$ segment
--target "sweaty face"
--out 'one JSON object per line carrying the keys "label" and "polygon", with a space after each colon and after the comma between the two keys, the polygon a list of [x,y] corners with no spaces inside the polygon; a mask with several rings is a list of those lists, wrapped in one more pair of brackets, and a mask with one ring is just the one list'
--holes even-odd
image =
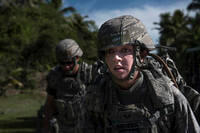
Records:
{"label": "sweaty face", "polygon": [[134,62],[133,51],[133,46],[129,45],[122,45],[124,46],[119,46],[111,48],[106,51],[105,59],[106,63],[108,66],[110,71],[115,78],[121,80],[127,78],[128,75],[131,70],[132,66]]}

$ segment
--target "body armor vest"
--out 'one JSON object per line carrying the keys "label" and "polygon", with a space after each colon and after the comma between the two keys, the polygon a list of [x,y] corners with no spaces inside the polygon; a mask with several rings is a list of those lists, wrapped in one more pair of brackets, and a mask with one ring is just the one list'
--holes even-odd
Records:
{"label": "body armor vest", "polygon": [[82,94],[84,94],[85,89],[85,85],[80,81],[75,80],[77,79],[71,78],[64,78],[62,82],[59,86],[60,86],[56,96],[55,102],[57,111],[57,117],[60,122],[61,120],[63,124],[68,125],[74,125],[76,122],[78,115],[78,111],[80,111],[80,102]]}
{"label": "body armor vest", "polygon": [[141,106],[138,106],[134,104],[126,105],[119,104],[115,105],[112,105],[112,109],[109,109],[107,113],[108,113],[107,116],[107,132],[120,133],[148,133],[150,132],[157,133],[157,128],[155,124],[156,123],[150,123],[149,119],[151,118],[151,114],[148,110]]}
{"label": "body armor vest", "polygon": [[80,114],[81,111],[80,102],[85,94],[85,89],[91,80],[91,66],[88,66],[88,64],[84,63],[82,64],[81,64],[79,69],[77,75],[73,77],[68,76],[63,73],[57,68],[55,69],[54,74],[50,75],[53,77],[54,75],[54,79],[50,84],[51,87],[56,88],[55,104],[57,110],[54,116],[57,120],[57,122],[59,126],[59,133],[70,132],[68,133],[72,132],[75,133],[75,132]]}
{"label": "body armor vest", "polygon": [[117,97],[117,92],[116,92],[111,84],[109,84],[105,88],[104,93],[105,91],[104,101],[105,105],[103,109],[97,110],[95,111],[103,111],[104,113],[104,125],[105,133],[156,133],[160,132],[165,133],[170,133],[169,128],[165,128],[171,124],[165,120],[174,112],[174,100],[172,92],[170,86],[170,81],[164,77],[155,76],[155,72],[153,75],[151,71],[143,71],[144,77],[146,82],[145,83],[148,88],[147,87],[148,93],[147,100],[151,100],[152,101],[151,105],[143,103],[125,105],[121,104],[120,103]]}

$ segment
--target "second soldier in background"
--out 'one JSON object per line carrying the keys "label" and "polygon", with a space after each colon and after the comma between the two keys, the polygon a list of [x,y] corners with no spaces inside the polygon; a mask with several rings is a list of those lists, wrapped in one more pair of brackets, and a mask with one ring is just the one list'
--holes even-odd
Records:
{"label": "second soldier in background", "polygon": [[78,121],[80,110],[80,101],[82,96],[84,95],[86,86],[88,85],[91,80],[91,75],[92,67],[85,62],[79,63],[80,58],[83,53],[79,46],[74,40],[70,39],[66,39],[61,41],[56,47],[56,56],[58,63],[58,65],[52,69],[49,73],[47,77],[47,90],[48,96],[45,105],[45,126],[44,133],[74,133],[78,132]]}

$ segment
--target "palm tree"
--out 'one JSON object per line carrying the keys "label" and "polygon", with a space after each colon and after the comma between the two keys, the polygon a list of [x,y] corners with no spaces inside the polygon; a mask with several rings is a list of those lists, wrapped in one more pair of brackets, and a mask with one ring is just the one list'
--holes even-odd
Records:
{"label": "palm tree", "polygon": [[200,0],[192,0],[192,2],[188,5],[187,10],[192,11],[200,11]]}
{"label": "palm tree", "polygon": [[188,22],[189,20],[190,26],[190,30],[193,36],[192,35],[191,42],[189,42],[195,46],[192,47],[196,46],[200,46],[199,42],[200,40],[200,20],[199,22],[200,18],[200,0],[194,0],[188,5],[187,10],[190,11],[194,11],[196,14],[194,16],[190,16]]}
{"label": "palm tree", "polygon": [[187,18],[182,11],[178,10],[177,10],[173,13],[172,17],[169,13],[162,14],[160,15],[161,19],[162,20],[158,23],[154,23],[160,26],[158,27],[160,28],[156,28],[158,29],[161,36],[160,35],[160,40],[159,40],[161,45],[173,46],[174,47],[180,48],[182,46],[179,44],[184,44],[182,43],[186,40],[182,41],[182,40],[186,38],[182,37],[186,34],[187,34],[187,22],[186,20]]}
{"label": "palm tree", "polygon": [[[181,60],[181,57],[183,57],[183,54],[186,48],[187,48],[192,44],[188,43],[190,42],[190,39],[191,33],[188,27],[188,16],[184,15],[184,14],[182,11],[178,10],[176,10],[171,16],[170,13],[160,14],[161,19],[160,23],[154,23],[160,26],[157,29],[159,30],[160,36],[160,40],[159,40],[161,45],[166,45],[168,46],[177,48],[177,51],[173,53],[172,52],[170,53],[173,58],[176,62],[178,66],[181,66],[183,60]],[[159,54],[161,54],[161,51],[159,51]]]}
{"label": "palm tree", "polygon": [[63,5],[62,0],[49,0],[48,3],[53,6],[56,10],[63,14],[63,15],[70,12],[72,13],[76,12],[76,9],[75,8],[71,6],[63,8],[62,9]]}
{"label": "palm tree", "polygon": [[2,6],[8,6],[6,7],[10,6],[14,7],[19,6],[23,6],[34,7],[40,4],[41,3],[45,3],[45,0],[0,0],[1,7]]}
{"label": "palm tree", "polygon": [[71,37],[75,39],[80,45],[84,52],[84,58],[86,58],[86,60],[96,60],[97,54],[96,47],[96,43],[97,37],[96,39],[97,33],[97,26],[96,26],[94,21],[90,20],[85,20],[89,17],[87,16],[81,16],[80,14],[76,13],[74,13],[74,14],[66,18],[68,29],[72,36]]}

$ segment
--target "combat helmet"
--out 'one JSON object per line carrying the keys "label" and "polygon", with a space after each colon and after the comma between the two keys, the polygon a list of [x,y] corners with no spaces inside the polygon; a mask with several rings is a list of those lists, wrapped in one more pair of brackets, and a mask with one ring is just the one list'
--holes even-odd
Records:
{"label": "combat helmet", "polygon": [[56,57],[58,62],[60,63],[68,61],[72,61],[74,57],[79,56],[77,57],[81,57],[83,54],[83,52],[79,46],[74,40],[70,39],[65,39],[61,41],[60,41],[56,47]]}
{"label": "combat helmet", "polygon": [[126,45],[128,44],[134,46],[135,46],[133,54],[134,56],[134,63],[132,66],[131,72],[129,74],[128,79],[132,78],[134,74],[135,70],[142,66],[140,54],[141,50],[145,50],[150,51],[156,48],[154,44],[143,23],[138,19],[130,15],[125,15],[119,17],[113,18],[103,23],[99,30],[98,35],[98,46],[97,44],[98,50],[99,58],[103,60],[104,60],[105,51],[110,48],[122,45]]}
{"label": "combat helmet", "polygon": [[153,50],[155,48],[154,44],[145,27],[143,23],[138,19],[130,15],[125,15],[123,16],[117,17],[109,20],[107,21],[100,27],[98,35],[98,48],[99,52],[102,52],[109,48],[121,45],[131,44],[134,45],[140,45],[140,46],[149,50]]}

